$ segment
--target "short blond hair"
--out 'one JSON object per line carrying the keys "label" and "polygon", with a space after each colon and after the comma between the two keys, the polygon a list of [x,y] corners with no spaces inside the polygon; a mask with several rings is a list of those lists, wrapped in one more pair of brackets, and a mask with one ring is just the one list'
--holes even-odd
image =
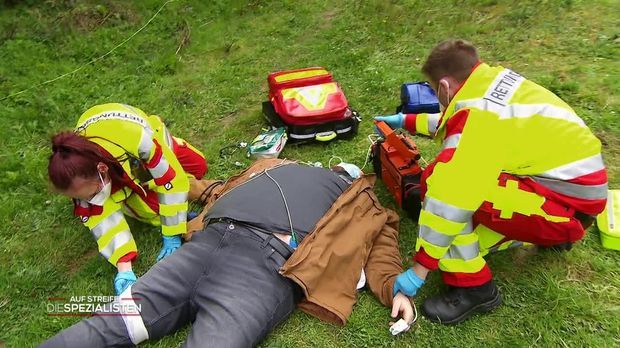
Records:
{"label": "short blond hair", "polygon": [[478,54],[476,48],[470,43],[464,40],[458,39],[451,39],[442,42],[433,48],[422,68],[423,74],[427,76],[432,84],[437,85],[440,80],[447,76],[454,78],[460,82],[464,82],[470,74],[473,68],[478,64],[479,60]]}

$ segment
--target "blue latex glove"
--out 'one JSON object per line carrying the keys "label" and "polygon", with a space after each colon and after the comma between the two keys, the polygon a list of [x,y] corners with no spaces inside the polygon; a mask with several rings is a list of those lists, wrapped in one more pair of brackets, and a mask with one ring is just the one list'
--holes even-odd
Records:
{"label": "blue latex glove", "polygon": [[409,297],[415,296],[420,287],[426,282],[417,275],[411,267],[408,270],[404,272],[397,276],[393,289],[393,295],[396,295],[397,292],[400,292]]}
{"label": "blue latex glove", "polygon": [[174,236],[163,236],[163,245],[161,250],[157,258],[158,263],[160,261],[171,254],[181,246],[181,238],[178,234]]}
{"label": "blue latex glove", "polygon": [[[388,124],[389,127],[395,130],[398,129],[405,127],[404,126],[406,116],[402,113],[398,113],[398,114],[386,116],[376,116],[373,120],[379,121],[383,121]],[[375,126],[375,131],[379,134],[378,130]]]}
{"label": "blue latex glove", "polygon": [[133,271],[129,270],[129,271],[118,272],[114,280],[114,286],[117,297],[130,286],[136,282],[137,278]]}

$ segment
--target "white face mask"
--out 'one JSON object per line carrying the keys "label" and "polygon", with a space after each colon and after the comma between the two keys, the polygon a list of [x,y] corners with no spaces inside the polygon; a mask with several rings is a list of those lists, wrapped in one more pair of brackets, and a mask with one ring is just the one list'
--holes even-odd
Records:
{"label": "white face mask", "polygon": [[341,162],[341,163],[336,166],[338,166],[342,168],[354,179],[356,179],[362,176],[363,174],[361,170],[358,166],[349,163]]}
{"label": "white face mask", "polygon": [[103,186],[101,190],[94,196],[89,200],[87,201],[91,204],[98,206],[103,206],[105,201],[108,199],[111,193],[111,182],[107,183],[107,184],[104,182],[100,172],[98,172],[101,181]]}

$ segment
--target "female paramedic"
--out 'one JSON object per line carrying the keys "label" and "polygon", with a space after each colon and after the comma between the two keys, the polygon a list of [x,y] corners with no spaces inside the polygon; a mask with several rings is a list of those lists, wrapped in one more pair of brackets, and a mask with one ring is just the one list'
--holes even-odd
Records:
{"label": "female paramedic", "polygon": [[124,216],[127,215],[141,221],[161,227],[163,245],[158,257],[158,262],[181,246],[181,235],[186,232],[186,225],[190,182],[203,177],[207,170],[207,165],[203,154],[183,140],[172,136],[160,118],[154,115],[149,116],[141,110],[125,104],[111,103],[94,106],[80,116],[74,132],[64,131],[52,137],[52,151],[48,167],[49,178],[57,191],[73,199],[75,215],[89,228],[97,242],[99,252],[119,270],[114,281],[115,292],[119,294],[138,279],[132,270],[132,262],[137,256],[137,247]]}

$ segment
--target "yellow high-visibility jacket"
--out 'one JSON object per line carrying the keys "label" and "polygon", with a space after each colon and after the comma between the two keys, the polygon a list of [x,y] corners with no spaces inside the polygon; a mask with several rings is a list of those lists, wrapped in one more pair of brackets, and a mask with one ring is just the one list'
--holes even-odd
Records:
{"label": "yellow high-visibility jacket", "polygon": [[492,202],[495,209],[501,210],[501,218],[510,218],[513,213],[542,216],[549,221],[562,222],[564,218],[549,215],[541,209],[545,197],[517,189],[516,181],[511,181],[504,187],[498,186],[498,175],[508,173],[521,177],[528,177],[561,197],[579,211],[594,215],[604,209],[607,192],[607,178],[601,154],[601,143],[568,105],[550,91],[508,69],[479,64],[458,91],[440,118],[436,115],[425,114],[420,117],[407,117],[405,127],[424,134],[428,133],[441,143],[443,147],[431,175],[427,179],[427,190],[419,220],[420,229],[416,250],[423,249],[427,255],[439,261],[439,268],[447,271],[472,273],[480,271],[484,265],[477,234],[472,231],[472,215],[486,201]]}
{"label": "yellow high-visibility jacket", "polygon": [[[132,173],[132,162],[141,161],[152,177],[149,186],[157,193],[159,205],[158,209],[159,221],[150,221],[156,225],[161,225],[163,235],[170,236],[186,233],[186,219],[188,206],[187,199],[189,188],[189,180],[173,151],[173,139],[161,119],[156,115],[149,116],[139,109],[131,106],[117,103],[112,103],[94,106],[81,115],[76,126],[76,132],[102,147],[107,152],[119,160],[128,178],[135,183],[133,189],[146,196],[146,192],[141,185],[147,185]],[[101,207],[94,206],[85,201],[77,200],[75,212],[90,230],[97,242],[100,253],[114,266],[123,255],[137,251],[135,242],[124,217],[123,210],[128,210],[124,203],[132,192],[132,187],[123,187],[113,193]],[[148,206],[144,203],[146,211]]]}

